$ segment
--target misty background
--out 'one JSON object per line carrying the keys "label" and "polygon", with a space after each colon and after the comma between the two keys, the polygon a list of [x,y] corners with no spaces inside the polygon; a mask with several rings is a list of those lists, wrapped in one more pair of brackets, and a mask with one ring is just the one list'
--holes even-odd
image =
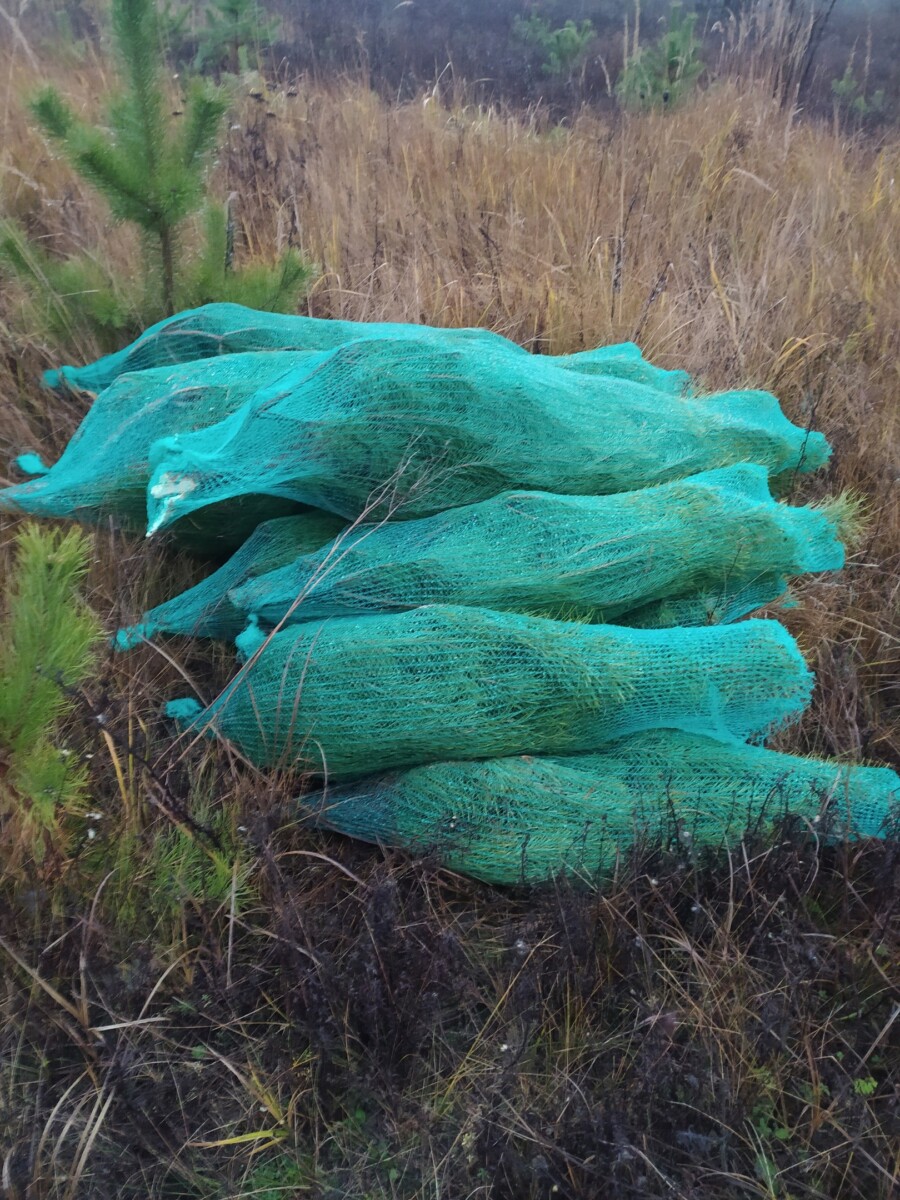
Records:
{"label": "misty background", "polygon": [[[252,9],[259,33],[253,61],[268,77],[284,81],[303,71],[317,75],[350,74],[392,98],[404,100],[437,86],[439,95],[465,84],[467,98],[478,102],[543,103],[560,112],[587,102],[600,107],[614,105],[615,83],[634,48],[652,43],[667,28],[673,7],[667,0],[426,0],[232,0],[236,21]],[[793,58],[794,70],[782,82],[781,99],[820,114],[843,108],[871,127],[900,117],[900,0],[738,0],[730,5],[710,0],[687,0],[675,9],[696,14],[695,33],[704,70],[701,85],[729,73],[763,39]],[[98,44],[104,26],[104,0],[20,0],[19,21],[34,35],[62,40],[72,46]],[[200,44],[206,7],[202,0],[158,0],[172,30],[174,57],[189,60]],[[561,59],[553,53],[554,37],[571,22],[574,35]]]}

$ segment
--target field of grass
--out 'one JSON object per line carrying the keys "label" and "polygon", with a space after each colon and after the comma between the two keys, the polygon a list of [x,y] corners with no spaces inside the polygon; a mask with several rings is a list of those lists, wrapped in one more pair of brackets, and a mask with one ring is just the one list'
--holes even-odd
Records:
{"label": "field of grass", "polygon": [[[897,851],[893,844],[819,849],[789,837],[773,848],[749,844],[726,860],[633,861],[603,894],[496,892],[426,863],[297,828],[298,780],[255,773],[223,749],[175,741],[161,705],[190,679],[207,695],[227,677],[230,654],[175,641],[104,661],[78,699],[65,744],[89,763],[92,816],[61,818],[39,864],[22,852],[16,811],[0,812],[0,1188],[8,1198],[167,1197],[429,1200],[627,1197],[880,1198],[895,1195],[898,1177],[898,1036]],[[491,113],[434,97],[394,108],[352,81],[275,88],[239,98],[213,180],[218,195],[234,194],[238,255],[272,254],[292,241],[318,269],[307,310],[317,316],[488,326],[539,352],[559,353],[632,338],[661,366],[686,368],[712,388],[751,385],[775,390],[793,421],[823,430],[836,449],[829,471],[802,484],[803,501],[852,488],[867,500],[869,529],[841,577],[804,582],[786,619],[818,675],[813,707],[781,748],[900,766],[900,356],[900,136],[867,142],[779,107],[764,80],[719,83],[676,111],[551,124],[543,113]],[[21,99],[49,76],[90,115],[108,84],[106,65],[92,59],[37,65],[7,50],[0,61],[0,211],[15,215],[55,253],[94,248],[124,276],[137,270],[139,247],[31,130]],[[84,412],[38,388],[41,367],[92,358],[97,347],[55,344],[25,319],[17,287],[5,280],[0,293],[0,483],[13,482],[12,455],[28,448],[56,456]],[[109,631],[200,576],[196,564],[101,528],[89,580],[90,603]],[[0,580],[8,571],[16,522],[1,518]]]}

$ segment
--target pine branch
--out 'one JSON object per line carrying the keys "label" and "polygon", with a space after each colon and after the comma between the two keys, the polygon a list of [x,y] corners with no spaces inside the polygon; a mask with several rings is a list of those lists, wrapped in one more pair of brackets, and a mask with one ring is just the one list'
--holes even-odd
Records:
{"label": "pine branch", "polygon": [[38,247],[31,244],[17,225],[10,218],[0,222],[0,262],[6,262],[17,274],[36,279],[40,278],[39,273],[46,257]]}
{"label": "pine branch", "polygon": [[79,172],[105,196],[117,219],[133,221],[147,232],[156,232],[163,216],[153,194],[138,175],[133,164],[120,153],[117,146],[109,142],[99,130],[86,130],[69,151],[69,157]]}
{"label": "pine branch", "polygon": [[54,745],[60,719],[71,706],[66,691],[83,682],[91,667],[100,644],[101,628],[78,594],[91,560],[91,542],[79,529],[62,533],[27,524],[19,534],[17,559],[6,594],[5,618],[0,629],[0,758],[0,814],[4,828],[5,867],[15,870],[41,863],[47,847],[65,848],[66,836],[61,819],[83,805],[87,780],[87,768]]}
{"label": "pine branch", "polygon": [[208,204],[204,213],[204,237],[202,253],[197,265],[193,286],[198,295],[222,295],[225,287],[227,247],[228,242],[226,209],[222,205]]}
{"label": "pine branch", "polygon": [[42,321],[54,335],[67,339],[106,338],[110,335],[117,346],[120,333],[133,327],[133,307],[120,285],[94,256],[85,254],[59,259],[48,254],[41,245],[30,241],[15,221],[0,219],[0,262],[22,281],[33,300],[33,319]]}
{"label": "pine branch", "polygon": [[185,170],[198,170],[203,159],[214,149],[222,120],[227,110],[227,100],[221,92],[199,81],[193,81],[186,108],[184,131],[182,136],[180,158]]}
{"label": "pine branch", "polygon": [[17,567],[8,599],[8,612],[0,654],[0,740],[14,751],[24,749],[44,737],[67,704],[59,684],[69,685],[81,680],[87,671],[99,633],[95,619],[77,599],[77,589],[86,574],[90,560],[90,542],[79,529],[58,533],[28,524],[19,535]]}
{"label": "pine branch", "polygon": [[160,31],[154,0],[113,0],[112,15],[115,43],[128,85],[129,103],[122,111],[130,118],[127,127],[128,139],[134,143],[130,148],[142,154],[146,171],[150,177],[157,168],[165,137],[165,125],[160,71],[161,53]]}
{"label": "pine branch", "polygon": [[70,135],[77,123],[73,113],[55,88],[48,86],[40,91],[29,104],[30,110],[47,136],[54,140],[65,141]]}

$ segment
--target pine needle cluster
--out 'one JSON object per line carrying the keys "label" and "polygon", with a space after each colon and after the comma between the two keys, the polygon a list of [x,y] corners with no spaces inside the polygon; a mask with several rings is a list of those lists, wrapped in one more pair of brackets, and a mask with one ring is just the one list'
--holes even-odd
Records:
{"label": "pine needle cluster", "polygon": [[251,65],[249,54],[251,48],[261,49],[274,41],[278,22],[262,20],[257,0],[216,0],[206,8],[206,22],[198,37],[195,64],[198,69],[224,69],[232,73],[248,69]]}
{"label": "pine needle cluster", "polygon": [[0,820],[7,866],[15,859],[40,863],[50,845],[59,845],[65,815],[80,811],[85,799],[86,775],[84,764],[56,745],[59,727],[71,707],[70,690],[83,682],[90,670],[100,639],[99,623],[78,594],[90,562],[91,540],[78,528],[62,532],[26,525],[18,536],[16,566],[5,595],[5,613],[0,629]]}
{"label": "pine needle cluster", "polygon": [[681,0],[672,0],[666,30],[656,42],[640,46],[625,65],[616,88],[617,93],[624,106],[632,108],[649,108],[674,105],[692,91],[705,66],[700,56],[701,43],[695,31],[698,13],[685,11]]}

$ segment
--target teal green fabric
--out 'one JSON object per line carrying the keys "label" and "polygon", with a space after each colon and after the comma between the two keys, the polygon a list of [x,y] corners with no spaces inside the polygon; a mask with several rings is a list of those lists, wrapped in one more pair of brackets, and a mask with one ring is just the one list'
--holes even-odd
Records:
{"label": "teal green fabric", "polygon": [[554,754],[590,751],[629,733],[652,728],[677,728],[729,740],[762,737],[797,717],[809,700],[813,680],[795,643],[780,623],[756,620],[698,629],[643,630],[551,620],[476,608],[434,605],[395,615],[348,618],[293,626],[249,646],[258,650],[213,704],[197,716],[196,725],[234,741],[249,759],[261,767],[288,766],[337,778],[449,758],[501,757],[517,753]]}
{"label": "teal green fabric", "polygon": [[506,492],[475,505],[454,508],[420,520],[354,526],[327,544],[233,588],[229,597],[232,607],[271,626],[331,617],[397,612],[431,603],[463,604],[581,620],[656,626],[706,624],[733,620],[784,595],[790,576],[842,568],[845,554],[832,519],[822,511],[779,504],[772,500],[764,467],[742,463],[639,491],[606,496],[562,496],[539,492]]}
{"label": "teal green fabric", "polygon": [[542,883],[563,875],[585,885],[600,883],[637,846],[669,848],[685,861],[700,853],[736,847],[745,836],[766,839],[788,817],[817,841],[896,834],[900,802],[900,778],[891,770],[792,757],[759,747],[722,743],[677,731],[651,731],[617,741],[598,754],[559,758],[511,757],[472,762],[448,760],[324,789],[300,798],[299,809],[311,823],[370,842],[431,856],[447,867],[491,883],[509,885]]}
{"label": "teal green fabric", "polygon": [[[436,334],[446,339],[503,347],[522,353],[526,352],[503,336],[481,329],[440,329],[416,324],[335,320],[261,312],[235,304],[217,303],[182,312],[151,326],[127,348],[83,367],[65,366],[45,373],[45,381],[49,387],[76,389],[97,393],[110,386],[122,374],[238,353],[264,351],[330,351],[349,341],[371,338],[399,337],[426,338]],[[558,357],[555,361],[580,373],[617,376],[681,395],[691,388],[687,372],[665,370],[646,362],[636,344],[625,343]]]}
{"label": "teal green fabric", "polygon": [[[96,399],[58,461],[38,477],[0,492],[0,510],[49,517],[62,517],[92,523],[111,516],[120,527],[140,532],[145,531],[150,445],[163,434],[188,433],[222,421],[265,383],[277,388],[278,379],[290,374],[306,356],[298,353],[240,354],[198,363],[159,367],[142,372],[122,375]],[[248,521],[239,505],[231,507],[231,522],[218,511],[207,513],[205,531],[212,552],[223,546],[238,545],[260,521],[245,499],[243,509],[252,512]],[[195,541],[190,524],[180,531]],[[281,509],[296,510],[298,505],[286,503]],[[278,516],[268,504],[267,517]]]}
{"label": "teal green fabric", "polygon": [[[42,476],[0,492],[0,510],[93,522],[111,519],[123,529],[144,530],[147,519],[150,446],[159,441],[217,426],[254,396],[263,409],[330,361],[330,353],[349,339],[366,341],[390,331],[393,341],[412,343],[427,362],[430,346],[456,346],[473,361],[492,347],[498,354],[517,357],[524,365],[539,361],[505,338],[481,330],[439,330],[418,326],[357,324],[259,313],[225,304],[182,314],[149,331],[131,347],[95,365],[106,383],[59,461],[48,469],[35,454],[19,455],[18,464],[23,473]],[[176,531],[181,544],[215,555],[238,545],[260,521],[287,514],[300,508],[292,496],[269,495],[264,487],[236,492],[202,506],[211,510],[198,517],[195,505]],[[638,381],[671,398],[688,391],[689,379],[683,372],[666,372],[646,362],[637,347],[627,343],[552,360],[561,365],[560,378],[570,380]],[[239,317],[252,321],[251,329],[228,339],[222,327],[223,312],[233,333]],[[211,356],[183,362],[178,355],[208,350]],[[278,331],[294,328],[293,350],[274,348],[292,340]],[[66,368],[66,378],[80,378],[77,371]],[[432,381],[432,392],[437,398],[441,381]],[[212,345],[229,348],[212,357]]]}
{"label": "teal green fabric", "polygon": [[41,457],[34,453],[25,453],[18,456],[16,460],[16,465],[20,471],[24,474],[32,476],[38,476],[46,474],[50,469],[48,465],[44,463]]}
{"label": "teal green fabric", "polygon": [[891,771],[791,758],[754,745],[796,719],[809,703],[813,679],[795,642],[778,622],[740,618],[783,597],[795,576],[840,568],[844,551],[830,512],[774,502],[783,484],[824,465],[831,451],[823,434],[793,425],[769,393],[745,390],[698,397],[686,373],[655,368],[632,343],[554,357],[533,355],[493,332],[272,315],[225,304],[184,312],[147,330],[134,344],[93,364],[46,373],[49,386],[92,393],[96,400],[58,462],[48,468],[34,452],[16,460],[30,480],[0,491],[0,511],[105,523],[167,538],[225,563],[197,586],[155,607],[116,636],[122,650],[163,632],[235,639],[240,668],[211,706],[175,699],[167,712],[184,730],[229,739],[256,765],[318,776],[325,782],[302,803],[308,820],[361,838],[423,854],[481,879],[504,884],[544,882],[563,874],[590,884],[602,879],[633,846],[648,841],[684,852],[735,845],[746,832],[767,833],[789,815],[819,838],[885,836],[894,826],[899,780]]}
{"label": "teal green fabric", "polygon": [[219,569],[195,586],[148,611],[139,623],[118,631],[115,640],[116,649],[127,650],[160,633],[201,636],[234,640],[246,625],[246,614],[232,603],[230,596],[232,590],[251,581],[254,577],[305,555],[333,539],[344,527],[344,522],[333,515],[311,511],[262,523],[247,540]]}
{"label": "teal green fabric", "polygon": [[701,399],[685,398],[622,379],[573,373],[543,358],[489,345],[394,338],[352,342],[303,364],[273,386],[263,387],[217,426],[159,439],[150,449],[152,472],[148,494],[148,530],[155,533],[212,504],[249,496],[294,501],[354,520],[362,516],[410,519],[490,498],[505,490],[528,489],[576,495],[600,495],[637,489],[736,462],[756,462],[772,475],[812,470],[826,462],[830,450],[824,436],[791,425],[773,396],[760,392],[730,392]]}

